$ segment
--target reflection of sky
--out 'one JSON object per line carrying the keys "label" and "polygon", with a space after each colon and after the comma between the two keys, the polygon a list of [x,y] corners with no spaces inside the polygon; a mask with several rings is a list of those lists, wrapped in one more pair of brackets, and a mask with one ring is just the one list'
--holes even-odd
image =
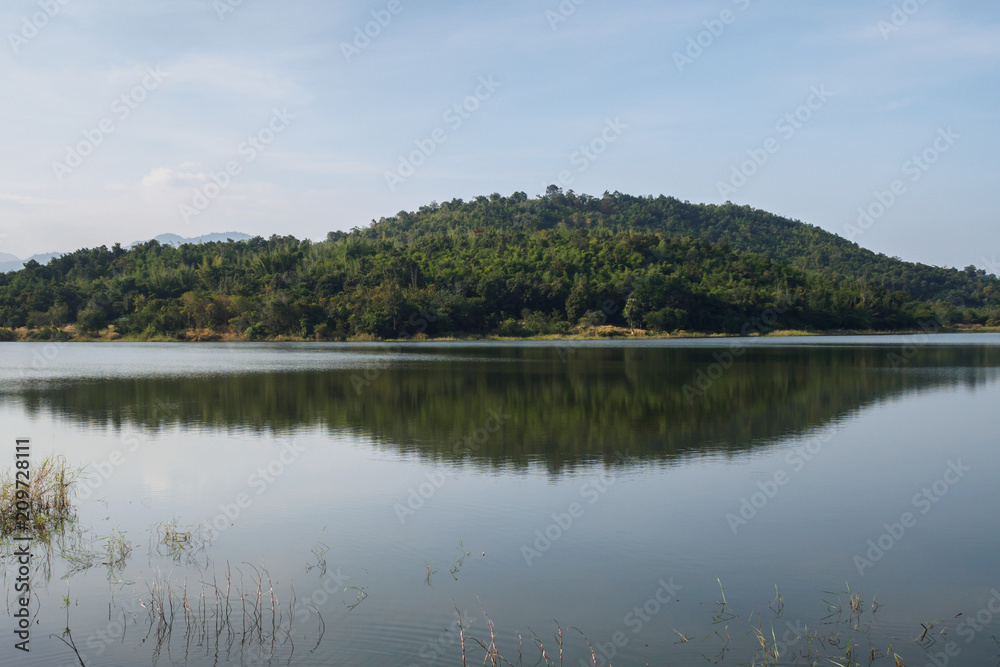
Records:
{"label": "reflection of sky", "polygon": [[[605,641],[612,631],[624,628],[628,611],[656,593],[661,577],[683,586],[673,606],[654,618],[621,655],[629,665],[645,658],[698,658],[692,647],[674,645],[673,627],[692,637],[705,637],[722,579],[728,600],[742,612],[765,609],[779,585],[789,617],[815,624],[826,612],[824,591],[840,591],[846,581],[869,602],[875,593],[882,606],[876,636],[914,637],[921,621],[975,613],[988,599],[995,580],[1000,535],[991,521],[1000,496],[991,474],[1000,463],[995,412],[1000,389],[995,383],[974,388],[952,385],[883,401],[849,418],[803,469],[795,471],[788,457],[810,437],[792,438],[746,455],[702,458],[667,467],[638,463],[606,473],[613,482],[589,504],[601,466],[586,466],[553,479],[543,468],[508,472],[429,463],[388,451],[362,439],[310,429],[279,435],[173,428],[154,434],[141,433],[138,446],[80,509],[82,522],[102,535],[120,527],[138,544],[123,585],[109,585],[120,599],[143,590],[157,567],[182,582],[185,575],[168,561],[149,558],[149,532],[156,523],[176,518],[182,528],[207,520],[245,491],[253,502],[213,543],[208,554],[216,564],[265,563],[276,581],[294,581],[297,594],[304,598],[318,582],[312,549],[320,538],[330,549],[325,558],[370,595],[353,613],[345,608],[357,591],[344,592],[322,608],[330,633],[315,662],[346,656],[347,664],[366,664],[370,651],[413,652],[452,620],[452,597],[463,610],[476,615],[480,599],[502,629],[548,631],[553,619],[585,629],[592,640]],[[0,408],[5,438],[32,436],[36,457],[58,451],[73,464],[95,466],[133,442],[130,431],[78,426],[46,415],[31,418],[10,403]],[[911,498],[958,460],[974,468],[874,566],[859,577],[852,559],[905,511],[914,511]],[[86,634],[88,614],[106,621],[109,586],[101,567],[70,580],[78,636]],[[783,469],[791,480],[734,536],[725,518]],[[528,568],[522,550],[575,502],[584,512]],[[306,451],[259,496],[248,481],[257,469],[272,462],[290,442]],[[402,526],[395,511],[431,474],[444,482]],[[67,590],[62,582],[52,582],[41,621],[59,632],[58,598]],[[977,663],[993,654],[985,638],[963,651],[963,664]],[[143,664],[133,656],[149,656],[126,641],[109,664]],[[471,554],[454,579],[450,573],[460,541]],[[910,663],[922,664],[919,651],[899,640],[895,646]],[[408,664],[401,655],[380,656],[380,664]],[[433,565],[432,588],[425,583],[427,561]],[[193,583],[203,576],[192,570],[186,576]]]}
{"label": "reflection of sky", "polygon": [[78,378],[125,378],[129,377],[217,375],[238,372],[256,372],[379,367],[386,365],[436,358],[421,354],[417,347],[402,352],[397,346],[355,346],[340,344],[336,347],[320,345],[214,344],[204,345],[161,343],[141,345],[116,344],[113,353],[78,344],[33,343],[4,346],[0,362],[0,381],[10,383],[17,380]]}

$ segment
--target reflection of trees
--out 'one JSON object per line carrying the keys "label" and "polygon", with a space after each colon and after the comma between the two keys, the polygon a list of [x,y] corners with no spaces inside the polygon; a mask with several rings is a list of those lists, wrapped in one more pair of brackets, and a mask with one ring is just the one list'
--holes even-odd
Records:
{"label": "reflection of trees", "polygon": [[[57,383],[23,390],[16,396],[31,412],[46,411],[80,423],[120,426],[129,423],[151,430],[173,425],[272,432],[319,425],[332,431],[352,432],[398,451],[454,461],[466,458],[483,465],[526,465],[537,461],[555,471],[588,461],[613,461],[619,451],[642,460],[667,461],[692,454],[739,452],[781,436],[809,431],[885,398],[931,388],[963,384],[973,387],[996,378],[1000,349],[983,346],[925,348],[902,369],[892,369],[889,354],[894,348],[806,347],[750,348],[700,396],[684,393],[707,375],[718,375],[717,357],[726,348],[573,348],[568,355],[552,348],[528,347],[475,348],[475,359],[455,356],[456,349],[440,352],[440,359],[387,362],[367,384],[363,369],[243,374],[226,376],[122,379]],[[468,454],[464,440],[487,422],[490,409],[511,415],[505,426]]]}

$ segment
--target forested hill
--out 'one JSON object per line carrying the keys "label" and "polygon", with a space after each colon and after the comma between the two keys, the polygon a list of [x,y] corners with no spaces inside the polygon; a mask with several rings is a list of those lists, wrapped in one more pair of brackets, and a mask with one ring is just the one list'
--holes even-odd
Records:
{"label": "forested hill", "polygon": [[[597,199],[554,193],[531,201],[522,193],[424,207],[350,232],[331,232],[325,241],[315,243],[286,236],[173,247],[152,241],[127,249],[119,247],[82,250],[57,258],[44,267],[33,261],[19,272],[0,275],[0,339],[83,336],[210,339],[222,336],[261,339],[409,338],[414,336],[563,334],[593,330],[605,324],[657,332],[689,331],[751,333],[780,329],[841,330],[885,330],[915,328],[927,322],[1000,325],[997,279],[981,273],[936,269],[897,262],[861,250],[819,230],[748,209],[688,205],[674,200],[610,195]],[[886,283],[892,266],[901,284],[920,286],[931,298],[917,298]],[[845,263],[810,271],[808,257],[823,255],[829,260],[839,248]],[[794,263],[775,258],[780,248]]]}
{"label": "forested hill", "polygon": [[820,228],[746,206],[693,204],[670,197],[637,197],[616,192],[597,198],[551,188],[546,196],[531,200],[522,192],[505,198],[497,194],[467,202],[460,200],[426,206],[413,213],[402,212],[367,229],[369,235],[412,238],[425,234],[482,227],[505,229],[545,229],[559,227],[659,233],[669,237],[690,237],[727,245],[735,251],[756,253],[825,275],[870,281],[891,291],[903,290],[915,299],[1000,305],[1000,280],[975,267],[958,270],[907,262],[868,250],[851,241]]}

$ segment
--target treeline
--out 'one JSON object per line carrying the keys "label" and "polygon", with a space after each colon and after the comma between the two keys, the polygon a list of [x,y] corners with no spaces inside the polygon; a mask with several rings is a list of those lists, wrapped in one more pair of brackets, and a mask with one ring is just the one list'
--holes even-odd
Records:
{"label": "treeline", "polygon": [[[130,337],[182,337],[190,332],[264,339],[286,336],[306,339],[405,338],[416,336],[564,334],[605,324],[667,332],[682,330],[747,333],[769,329],[882,330],[910,328],[932,319],[945,323],[1000,324],[997,280],[980,272],[961,272],[896,262],[853,247],[852,262],[870,261],[871,275],[846,275],[847,259],[828,271],[818,264],[813,270],[767,255],[765,245],[791,238],[817,236],[801,247],[819,253],[823,243],[847,243],[837,237],[797,229],[806,225],[784,221],[785,237],[756,223],[768,215],[748,210],[744,217],[734,219],[725,207],[697,207],[664,198],[634,198],[616,194],[598,199],[553,192],[531,201],[522,193],[426,207],[349,232],[333,232],[321,243],[287,237],[172,247],[152,241],[128,250],[118,247],[83,250],[0,277],[0,328],[0,337],[25,326],[37,337],[59,337],[68,324],[85,336],[108,330]],[[693,234],[673,217],[682,213],[710,218],[713,224],[686,218]],[[876,270],[884,263],[906,267],[895,281],[892,272]],[[739,247],[738,239],[759,247],[756,252]],[[785,255],[797,249],[790,241]]]}

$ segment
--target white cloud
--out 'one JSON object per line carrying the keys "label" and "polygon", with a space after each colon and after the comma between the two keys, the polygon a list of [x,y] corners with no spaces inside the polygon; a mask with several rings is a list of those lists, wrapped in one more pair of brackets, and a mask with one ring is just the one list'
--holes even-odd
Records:
{"label": "white cloud", "polygon": [[53,203],[51,200],[33,197],[8,194],[0,193],[0,202],[5,202],[26,205],[41,205]]}
{"label": "white cloud", "polygon": [[358,176],[363,175],[381,177],[386,170],[386,165],[373,162],[347,159],[336,159],[321,154],[292,152],[283,152],[273,154],[271,164],[286,173],[304,173],[325,176]]}
{"label": "white cloud", "polygon": [[262,98],[276,102],[302,102],[303,95],[298,86],[287,78],[274,71],[246,66],[236,59],[215,55],[195,54],[186,57],[170,65],[170,81],[178,85],[191,84],[207,86],[213,93],[227,93],[250,97]]}
{"label": "white cloud", "polygon": [[[206,182],[209,178],[206,174],[198,172],[198,173],[178,171],[168,167],[158,167],[152,169],[149,174],[145,175],[140,181],[140,185],[144,187],[155,187],[165,185],[172,187],[186,187],[195,185]],[[184,162],[179,168],[193,164],[189,162]]]}
{"label": "white cloud", "polygon": [[905,98],[903,99],[891,100],[880,103],[875,109],[879,112],[889,112],[909,107],[913,104],[913,100],[909,98]]}
{"label": "white cloud", "polygon": [[904,50],[915,58],[923,60],[936,60],[956,58],[979,57],[995,58],[1000,56],[1000,24],[983,24],[961,21],[941,16],[932,16],[918,13],[897,26],[893,24],[885,17],[850,32],[845,37],[850,40]]}

